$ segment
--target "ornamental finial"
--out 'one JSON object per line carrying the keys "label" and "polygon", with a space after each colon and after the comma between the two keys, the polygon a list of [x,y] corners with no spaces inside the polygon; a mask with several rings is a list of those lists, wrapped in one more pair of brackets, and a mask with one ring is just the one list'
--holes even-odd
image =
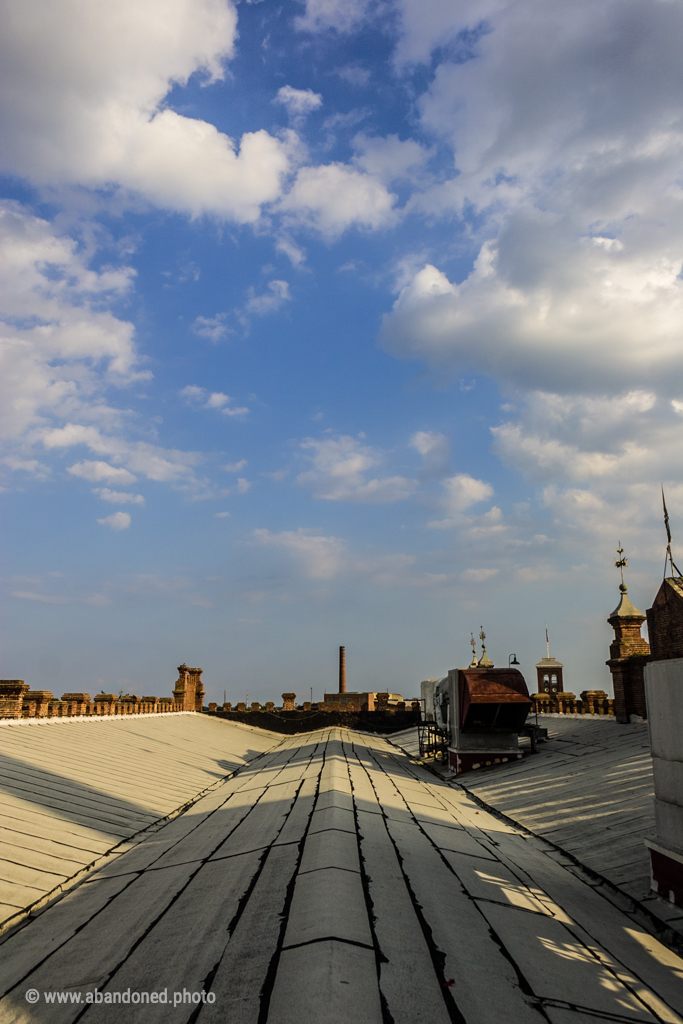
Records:
{"label": "ornamental finial", "polygon": [[623,593],[627,593],[627,587],[624,582],[624,576],[623,569],[628,566],[627,560],[624,556],[624,552],[620,540],[618,543],[617,553],[619,557],[615,561],[615,567],[619,568],[621,573],[621,580],[620,589]]}

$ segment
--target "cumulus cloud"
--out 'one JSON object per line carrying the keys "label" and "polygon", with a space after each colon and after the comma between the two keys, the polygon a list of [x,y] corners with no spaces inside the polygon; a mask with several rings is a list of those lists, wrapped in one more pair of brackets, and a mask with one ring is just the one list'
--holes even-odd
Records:
{"label": "cumulus cloud", "polygon": [[139,370],[132,325],[113,316],[106,307],[126,295],[135,274],[129,267],[103,267],[94,272],[88,263],[93,254],[17,204],[4,203],[0,205],[0,309],[0,440],[17,452],[4,457],[6,466],[32,472],[37,479],[45,478],[51,469],[33,456],[36,448],[56,454],[81,445],[101,458],[74,462],[68,469],[71,475],[96,483],[131,484],[139,475],[180,486],[198,486],[193,471],[201,457],[197,454],[169,450],[146,441],[130,440],[126,435],[133,418],[129,411],[110,404],[108,395],[152,374]]}
{"label": "cumulus cloud", "polygon": [[473,582],[477,583],[486,581],[497,574],[498,570],[495,568],[471,568],[461,572],[461,579],[467,582]]}
{"label": "cumulus cloud", "polygon": [[107,405],[103,396],[105,388],[124,384],[136,378],[136,355],[131,324],[116,318],[102,306],[127,294],[135,273],[128,267],[107,268],[94,272],[75,241],[62,235],[44,220],[31,215],[16,203],[0,202],[0,381],[0,437],[19,440],[29,429],[50,421],[51,417],[78,414],[105,422],[117,421],[121,414]]}
{"label": "cumulus cloud", "polygon": [[429,526],[437,529],[466,528],[471,536],[483,532],[490,533],[492,526],[497,533],[500,529],[498,525],[502,515],[501,510],[495,506],[482,516],[472,518],[463,516],[464,511],[491,497],[495,490],[487,483],[463,473],[442,480],[443,494],[440,501],[440,505],[448,515],[446,519],[430,521]]}
{"label": "cumulus cloud", "polygon": [[345,553],[345,543],[340,539],[333,536],[327,537],[314,530],[300,528],[296,531],[285,531],[275,534],[266,529],[253,530],[254,541],[261,546],[280,548],[292,554],[300,564],[305,575],[312,579],[327,580],[337,576],[343,565]]}
{"label": "cumulus cloud", "polygon": [[409,445],[420,454],[428,468],[439,469],[447,463],[450,453],[450,441],[445,435],[435,431],[418,431],[410,439]]}
{"label": "cumulus cloud", "polygon": [[281,280],[273,280],[268,283],[268,289],[265,293],[257,294],[253,287],[249,288],[248,299],[244,307],[244,313],[260,316],[268,315],[276,312],[287,302],[292,301],[288,282]]}
{"label": "cumulus cloud", "polygon": [[248,465],[248,461],[245,458],[237,462],[225,464],[223,468],[226,472],[235,473],[239,472],[243,469]]}
{"label": "cumulus cloud", "polygon": [[[128,441],[125,437],[105,435],[97,428],[80,424],[67,423],[64,427],[45,430],[37,436],[47,450],[58,450],[83,445],[95,453],[105,455],[117,462],[125,462],[130,473],[142,475],[152,480],[191,487],[197,483],[194,477],[194,468],[203,459],[199,453],[165,449],[147,442]],[[115,480],[119,482],[133,482],[130,480],[111,476],[96,478]],[[88,462],[80,464],[88,467]],[[87,467],[83,472],[91,472]]]}
{"label": "cumulus cloud", "polygon": [[387,184],[399,180],[415,180],[433,153],[412,139],[401,141],[396,133],[385,137],[369,137],[360,132],[353,140],[353,146],[356,152],[354,159],[356,166]]}
{"label": "cumulus cloud", "polygon": [[144,505],[146,501],[142,495],[125,492],[114,491],[106,487],[93,489],[93,493],[99,496],[102,500],[116,504],[123,504],[130,503]]}
{"label": "cumulus cloud", "polygon": [[510,464],[532,479],[580,482],[602,479],[648,478],[657,479],[676,463],[675,451],[680,442],[681,429],[670,403],[660,402],[652,392],[636,390],[619,396],[567,396],[538,392],[528,395],[518,420],[510,420],[492,429],[495,450]]}
{"label": "cumulus cloud", "polygon": [[253,530],[253,542],[260,546],[284,551],[291,559],[296,572],[311,580],[362,580],[373,585],[385,587],[402,587],[409,586],[428,587],[441,585],[446,580],[444,575],[421,572],[415,570],[416,556],[402,553],[360,555],[350,550],[343,539],[333,536],[325,536],[318,530],[300,528],[296,530],[273,533],[266,529]]}
{"label": "cumulus cloud", "polygon": [[401,26],[400,61],[428,61],[435,48],[442,47],[432,83],[419,102],[423,126],[452,148],[458,174],[412,197],[407,208],[434,216],[464,216],[473,210],[480,219],[479,251],[472,273],[452,283],[438,266],[425,265],[404,288],[385,326],[385,342],[397,354],[422,357],[439,366],[472,367],[523,387],[570,393],[621,392],[640,385],[666,387],[673,374],[681,373],[682,350],[678,341],[683,305],[682,262],[683,194],[679,188],[683,131],[679,114],[682,79],[676,41],[683,27],[683,14],[678,6],[647,0],[627,12],[612,0],[588,0],[566,12],[534,0],[514,0],[508,4],[432,3],[428,12],[415,0],[398,0]]}
{"label": "cumulus cloud", "polygon": [[232,332],[230,328],[224,322],[227,317],[227,313],[218,313],[213,317],[197,316],[191,327],[192,332],[197,336],[206,338],[215,344]]}
{"label": "cumulus cloud", "polygon": [[67,468],[68,473],[91,482],[105,481],[127,484],[135,482],[136,477],[125,468],[112,466],[102,461],[91,461],[85,460]]}
{"label": "cumulus cloud", "polygon": [[0,108],[5,172],[21,175],[40,185],[79,184],[96,189],[116,183],[156,204],[196,216],[209,212],[244,224],[258,219],[262,204],[277,198],[289,161],[287,144],[262,130],[243,134],[239,146],[209,123],[180,115],[162,103],[174,83],[184,84],[196,72],[207,80],[223,78],[223,63],[232,55],[236,31],[236,10],[224,0],[121,0],[115,5],[89,5],[73,0],[35,0],[13,9],[2,34]]}
{"label": "cumulus cloud", "polygon": [[369,471],[382,463],[384,455],[358,439],[343,435],[338,437],[319,440],[309,438],[303,441],[300,446],[303,452],[307,453],[312,465],[311,469],[298,475],[297,482],[313,489],[314,497],[329,500],[342,500],[369,503],[385,503],[403,500],[413,494],[418,482],[401,476],[367,478]]}
{"label": "cumulus cloud", "polygon": [[[680,188],[683,139],[680,104],[683,81],[677,44],[683,25],[682,8],[649,0],[627,9],[611,0],[591,0],[563,9],[532,0],[480,4],[397,0],[399,27],[396,67],[437,60],[430,84],[418,103],[422,127],[452,150],[456,174],[413,193],[406,209],[420,215],[468,220],[474,266],[456,279],[425,260],[400,282],[401,292],[384,324],[383,342],[394,354],[423,359],[442,370],[488,372],[515,401],[493,432],[494,449],[507,464],[542,486],[545,506],[559,537],[579,537],[590,559],[621,535],[635,551],[653,551],[660,539],[657,483],[662,479],[673,495],[680,492],[681,396],[683,297],[683,193]],[[541,565],[539,579],[551,571]]]}
{"label": "cumulus cloud", "polygon": [[462,473],[443,481],[443,485],[446,492],[445,504],[449,512],[461,512],[473,505],[487,499],[493,495],[493,488],[487,483]]}
{"label": "cumulus cloud", "polygon": [[296,121],[300,121],[313,111],[322,106],[322,96],[309,89],[301,90],[287,85],[280,88],[273,102],[283,105],[292,119]]}
{"label": "cumulus cloud", "polygon": [[250,410],[246,407],[235,407],[229,404],[233,401],[230,396],[220,392],[210,392],[206,389],[195,385],[188,385],[179,391],[179,395],[192,407],[213,410],[218,410],[224,415],[235,417],[245,416]]}
{"label": "cumulus cloud", "polygon": [[38,480],[44,480],[48,478],[51,472],[50,467],[45,466],[36,459],[24,459],[13,456],[8,456],[2,460],[3,464],[13,471],[21,471],[29,474]]}
{"label": "cumulus cloud", "polygon": [[393,225],[397,221],[393,207],[397,196],[390,193],[378,178],[339,162],[316,167],[301,167],[292,187],[279,205],[289,223],[297,223],[316,230],[329,240],[336,238],[351,226],[363,230],[376,230]]}
{"label": "cumulus cloud", "polygon": [[119,532],[130,527],[131,521],[131,517],[129,513],[123,512],[116,512],[107,517],[97,520],[101,525],[106,526],[116,532]]}
{"label": "cumulus cloud", "polygon": [[336,69],[335,73],[338,77],[352,85],[361,88],[365,88],[368,84],[371,77],[371,73],[369,69],[359,64],[353,64],[345,65]]}
{"label": "cumulus cloud", "polygon": [[615,390],[638,384],[667,388],[683,368],[680,325],[683,320],[683,283],[679,277],[683,252],[660,253],[656,260],[630,246],[631,227],[625,227],[620,245],[606,245],[609,239],[590,237],[568,241],[549,215],[525,213],[512,216],[496,243],[485,242],[470,275],[460,284],[452,284],[440,270],[428,264],[404,287],[384,325],[384,343],[396,354],[422,357],[441,367],[477,369],[516,386],[571,392]]}
{"label": "cumulus cloud", "polygon": [[348,33],[354,30],[364,21],[375,6],[374,0],[305,0],[305,13],[295,19],[295,25],[301,31],[316,33],[331,30],[335,30],[340,33]]}
{"label": "cumulus cloud", "polygon": [[70,603],[68,598],[62,596],[42,594],[30,591],[12,591],[12,596],[19,599],[51,604],[61,604]]}

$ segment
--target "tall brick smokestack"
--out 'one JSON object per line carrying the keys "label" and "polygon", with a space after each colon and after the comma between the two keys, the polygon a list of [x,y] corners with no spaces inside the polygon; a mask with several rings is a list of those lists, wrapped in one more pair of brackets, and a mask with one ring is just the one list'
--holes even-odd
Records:
{"label": "tall brick smokestack", "polygon": [[346,693],[346,674],[345,651],[345,647],[340,645],[339,652],[339,693]]}

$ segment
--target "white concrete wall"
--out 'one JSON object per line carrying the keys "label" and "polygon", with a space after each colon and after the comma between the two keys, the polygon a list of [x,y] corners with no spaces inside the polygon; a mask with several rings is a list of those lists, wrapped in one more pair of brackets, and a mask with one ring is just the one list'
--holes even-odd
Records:
{"label": "white concrete wall", "polygon": [[658,837],[664,845],[683,853],[683,658],[648,663],[645,668],[644,677],[653,765],[655,793],[655,814]]}
{"label": "white concrete wall", "polygon": [[420,695],[422,703],[422,708],[428,720],[434,719],[434,700],[436,687],[440,680],[438,679],[423,680],[420,684]]}

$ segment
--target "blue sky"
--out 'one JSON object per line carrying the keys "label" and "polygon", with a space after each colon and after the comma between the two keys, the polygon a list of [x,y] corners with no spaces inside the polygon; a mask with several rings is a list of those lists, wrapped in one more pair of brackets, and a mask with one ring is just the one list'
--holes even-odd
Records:
{"label": "blue sky", "polygon": [[108,6],[77,0],[24,0],[3,15],[1,298],[2,302],[3,676],[25,678],[33,688],[168,694],[180,661],[202,666],[209,699],[277,699],[284,689],[317,696],[335,684],[337,647],[346,644],[350,686],[416,694],[420,680],[470,661],[469,636],[484,626],[489,654],[500,665],[515,651],[531,683],[547,625],[570,690],[609,686],[607,617],[618,599],[614,550],[621,539],[629,558],[630,595],[642,609],[652,602],[664,559],[658,483],[666,486],[674,531],[683,532],[682,426],[683,382],[680,4],[586,0],[569,7],[532,1],[304,0],[230,4],[222,0],[127,0]]}

